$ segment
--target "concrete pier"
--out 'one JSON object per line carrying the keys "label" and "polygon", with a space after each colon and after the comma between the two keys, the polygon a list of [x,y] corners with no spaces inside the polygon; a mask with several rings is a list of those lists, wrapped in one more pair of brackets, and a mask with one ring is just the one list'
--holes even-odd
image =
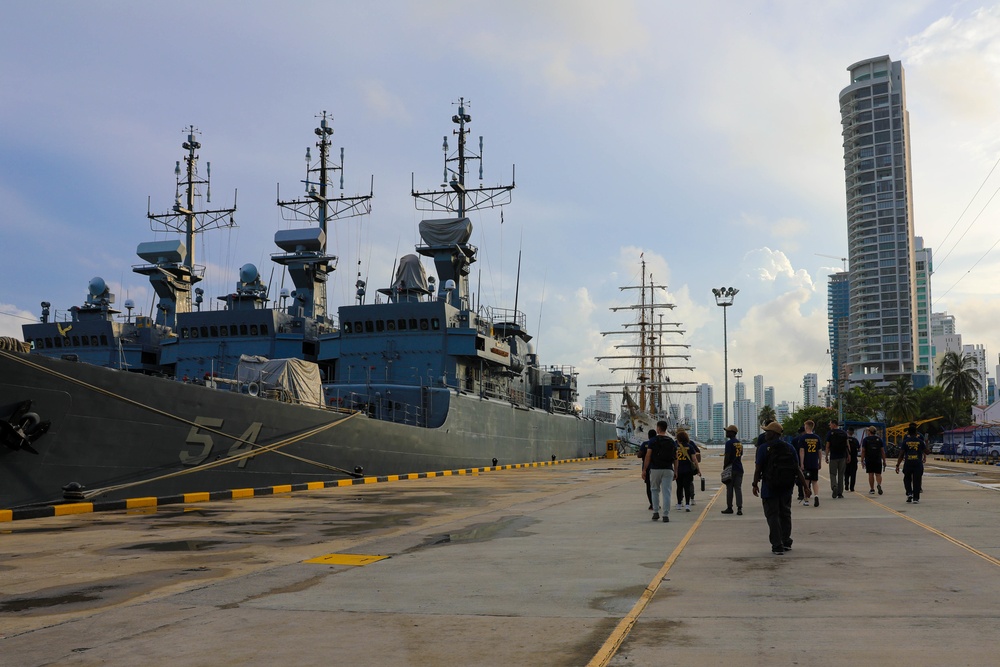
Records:
{"label": "concrete pier", "polygon": [[636,459],[605,460],[350,486],[260,497],[0,522],[0,663],[14,665],[434,665],[852,665],[995,665],[993,635],[1000,622],[1000,493],[1000,467],[929,461],[920,505],[906,504],[900,475],[887,471],[881,496],[868,496],[867,474],[843,500],[832,500],[826,478],[821,478],[820,507],[793,507],[794,549],[783,556],[772,556],[759,500],[752,496],[747,473],[743,516],[723,515],[725,491],[717,482],[722,459],[713,453],[705,458],[707,487],[689,513],[672,507],[669,523],[651,522]]}

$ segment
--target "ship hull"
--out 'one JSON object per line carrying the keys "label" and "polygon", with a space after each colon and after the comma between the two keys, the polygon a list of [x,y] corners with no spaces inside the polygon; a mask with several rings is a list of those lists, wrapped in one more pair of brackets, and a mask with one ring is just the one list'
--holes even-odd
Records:
{"label": "ship hull", "polygon": [[[127,484],[142,483],[99,493],[93,500],[250,488],[342,478],[360,469],[373,476],[491,466],[513,464],[603,455],[607,440],[616,438],[614,425],[566,415],[523,409],[506,403],[453,392],[446,395],[449,404],[445,423],[434,429],[377,420],[362,414],[291,404],[193,384],[34,355],[0,352],[0,420],[29,399],[32,412],[51,424],[47,433],[32,444],[37,454],[0,445],[0,508],[63,501],[63,486],[76,482],[89,492]],[[279,447],[238,461],[252,447]],[[195,467],[217,461],[222,463],[208,470]]]}

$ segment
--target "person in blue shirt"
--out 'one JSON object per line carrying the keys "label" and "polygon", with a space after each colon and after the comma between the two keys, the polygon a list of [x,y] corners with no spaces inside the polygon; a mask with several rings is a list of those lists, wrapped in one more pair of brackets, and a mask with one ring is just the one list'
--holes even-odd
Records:
{"label": "person in blue shirt", "polygon": [[764,428],[766,446],[758,447],[755,459],[755,468],[752,489],[754,496],[761,498],[765,517],[769,528],[769,538],[773,554],[780,555],[792,549],[793,540],[791,536],[792,530],[791,512],[792,494],[795,487],[794,481],[790,482],[786,488],[771,488],[771,484],[764,477],[765,466],[772,449],[786,448],[788,458],[803,485],[806,499],[812,494],[798,463],[796,450],[792,445],[780,439],[782,427],[778,422],[770,422]]}
{"label": "person in blue shirt", "polygon": [[727,514],[734,514],[733,501],[735,495],[736,505],[736,514],[742,515],[743,498],[742,493],[742,483],[744,475],[744,470],[742,462],[743,447],[741,442],[737,437],[738,427],[733,424],[725,428],[727,439],[725,445],[723,467],[732,466],[731,470],[732,474],[730,480],[726,483],[727,489],[726,494],[727,508],[720,513]]}
{"label": "person in blue shirt", "polygon": [[695,474],[701,475],[700,465],[698,461],[698,455],[699,451],[696,445],[690,441],[690,438],[685,430],[678,430],[676,434],[677,438],[677,476],[676,480],[677,492],[677,509],[683,509],[689,513],[694,495],[694,478]]}
{"label": "person in blue shirt", "polygon": [[927,447],[923,437],[916,432],[917,427],[916,423],[910,423],[900,446],[900,452],[895,468],[896,473],[899,473],[901,464],[903,465],[904,487],[907,497],[906,503],[919,503],[922,490],[922,478],[927,451]]}

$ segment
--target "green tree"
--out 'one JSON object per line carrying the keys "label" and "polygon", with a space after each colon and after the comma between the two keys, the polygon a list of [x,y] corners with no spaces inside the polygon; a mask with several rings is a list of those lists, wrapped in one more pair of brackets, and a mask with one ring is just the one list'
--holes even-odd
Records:
{"label": "green tree", "polygon": [[760,410],[758,418],[758,423],[763,425],[771,422],[772,421],[776,421],[776,414],[774,409],[769,405],[764,405],[762,409]]}
{"label": "green tree", "polygon": [[977,396],[982,378],[980,373],[975,367],[975,358],[970,354],[961,355],[956,352],[947,352],[942,360],[938,372],[938,383],[949,397],[958,402],[963,402],[967,401],[971,404]]}
{"label": "green tree", "polygon": [[782,422],[783,431],[785,436],[792,437],[796,435],[798,430],[806,421],[811,419],[815,424],[817,433],[826,432],[828,422],[832,419],[837,419],[837,413],[832,409],[814,405],[802,408],[792,414]]}
{"label": "green tree", "polygon": [[909,377],[901,376],[896,379],[886,392],[884,405],[887,421],[893,424],[908,423],[917,417],[919,410],[918,402]]}

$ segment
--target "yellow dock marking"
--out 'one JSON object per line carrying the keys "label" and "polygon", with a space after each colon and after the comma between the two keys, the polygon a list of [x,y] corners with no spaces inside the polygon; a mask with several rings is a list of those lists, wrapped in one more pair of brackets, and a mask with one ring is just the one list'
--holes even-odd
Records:
{"label": "yellow dock marking", "polygon": [[633,608],[619,623],[606,641],[587,665],[587,667],[605,667],[616,653],[648,604],[652,599],[656,591],[674,563],[702,523],[725,487],[721,485],[691,527],[646,588]]}
{"label": "yellow dock marking", "polygon": [[378,555],[348,554],[330,554],[306,560],[303,563],[309,563],[337,565],[362,566],[388,558],[390,556]]}
{"label": "yellow dock marking", "polygon": [[1000,566],[1000,559],[995,558],[931,526],[921,522],[906,514],[898,511],[880,502],[873,498],[861,496],[867,501],[932,533],[959,547],[964,549],[994,565]]}

